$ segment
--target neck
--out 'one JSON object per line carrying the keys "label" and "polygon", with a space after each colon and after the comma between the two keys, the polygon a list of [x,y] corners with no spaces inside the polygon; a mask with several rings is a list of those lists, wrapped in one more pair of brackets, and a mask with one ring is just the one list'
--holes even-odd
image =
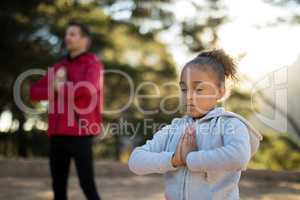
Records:
{"label": "neck", "polygon": [[192,116],[193,120],[197,120],[203,118],[205,116],[207,116],[205,115],[216,108],[217,107],[214,107],[212,108],[205,113],[202,114],[196,117],[193,117]]}
{"label": "neck", "polygon": [[199,115],[201,116],[193,117],[192,118],[193,120],[197,120],[200,119],[206,115]]}
{"label": "neck", "polygon": [[73,58],[87,51],[85,50],[87,49],[82,49],[78,50],[75,50],[70,52],[70,57]]}

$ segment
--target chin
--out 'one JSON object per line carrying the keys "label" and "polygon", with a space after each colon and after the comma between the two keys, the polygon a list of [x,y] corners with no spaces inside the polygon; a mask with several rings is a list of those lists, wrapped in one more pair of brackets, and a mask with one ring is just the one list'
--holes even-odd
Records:
{"label": "chin", "polygon": [[69,52],[73,51],[74,47],[73,49],[70,45],[69,47],[66,47],[67,51]]}
{"label": "chin", "polygon": [[191,117],[196,118],[203,116],[204,115],[200,113],[188,112],[186,114]]}
{"label": "chin", "polygon": [[210,112],[208,111],[204,112],[206,111],[202,112],[187,112],[187,115],[194,118],[200,118],[204,116],[207,112]]}

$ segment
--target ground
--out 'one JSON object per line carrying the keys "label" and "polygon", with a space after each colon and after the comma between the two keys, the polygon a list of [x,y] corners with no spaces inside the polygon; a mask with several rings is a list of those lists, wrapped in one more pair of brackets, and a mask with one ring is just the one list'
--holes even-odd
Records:
{"label": "ground", "polygon": [[[26,160],[14,160],[0,159],[0,199],[11,200],[35,200],[39,199],[48,200],[52,200],[51,183],[49,177],[47,160],[42,159]],[[131,200],[135,199],[142,200],[163,200],[163,179],[159,176],[135,176],[129,172],[127,166],[116,162],[108,161],[97,161],[96,166],[96,178],[98,189],[104,200]],[[300,200],[300,172],[275,172],[264,170],[248,170],[243,176],[240,183],[241,200],[296,200]],[[76,173],[72,165],[71,176],[69,182],[69,199],[74,200],[83,200],[85,199],[81,191],[76,177]]]}

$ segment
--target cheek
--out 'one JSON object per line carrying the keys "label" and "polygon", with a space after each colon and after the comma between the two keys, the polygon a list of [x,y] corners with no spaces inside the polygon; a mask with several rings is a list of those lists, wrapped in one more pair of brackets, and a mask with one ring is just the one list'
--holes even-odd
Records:
{"label": "cheek", "polygon": [[205,91],[206,91],[206,94],[213,98],[217,98],[219,94],[219,88],[213,85],[208,87],[207,87]]}
{"label": "cheek", "polygon": [[75,44],[76,43],[78,42],[78,37],[75,35],[70,35],[69,40],[70,42]]}
{"label": "cheek", "polygon": [[80,42],[80,46],[85,46],[86,44],[85,40],[81,39],[80,40],[79,44]]}
{"label": "cheek", "polygon": [[195,105],[196,103],[197,107],[205,107],[211,104],[212,103],[212,99],[208,98],[198,98],[195,100]]}
{"label": "cheek", "polygon": [[196,98],[195,99],[195,104],[199,107],[205,108],[210,107],[213,105],[215,105],[217,100],[217,96],[214,93],[208,92],[204,93],[203,93]]}
{"label": "cheek", "polygon": [[187,97],[185,93],[181,92],[180,96],[180,100],[183,105],[187,100]]}

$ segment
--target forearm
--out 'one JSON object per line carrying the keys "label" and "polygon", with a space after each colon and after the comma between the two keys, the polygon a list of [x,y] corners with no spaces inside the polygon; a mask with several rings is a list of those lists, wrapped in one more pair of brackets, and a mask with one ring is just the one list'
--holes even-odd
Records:
{"label": "forearm", "polygon": [[160,174],[167,172],[167,171],[176,170],[176,169],[172,164],[171,159],[172,161],[173,152],[158,152],[160,153],[146,151],[139,147],[138,147],[132,153],[128,163],[130,170],[139,175],[144,175],[154,173],[162,173]]}
{"label": "forearm", "polygon": [[29,95],[31,99],[36,101],[43,100],[50,100],[48,99],[52,96],[50,95],[54,95],[54,91],[53,84],[52,84],[54,81],[54,67],[51,67],[43,77],[36,82],[31,85],[29,91]]}
{"label": "forearm", "polygon": [[227,146],[214,149],[210,150],[205,150],[197,151],[189,153],[186,160],[188,168],[192,171],[225,171],[223,170],[229,171],[240,170],[246,166],[250,159],[250,151],[248,147],[244,147],[241,145],[236,146],[232,145],[227,145]]}

